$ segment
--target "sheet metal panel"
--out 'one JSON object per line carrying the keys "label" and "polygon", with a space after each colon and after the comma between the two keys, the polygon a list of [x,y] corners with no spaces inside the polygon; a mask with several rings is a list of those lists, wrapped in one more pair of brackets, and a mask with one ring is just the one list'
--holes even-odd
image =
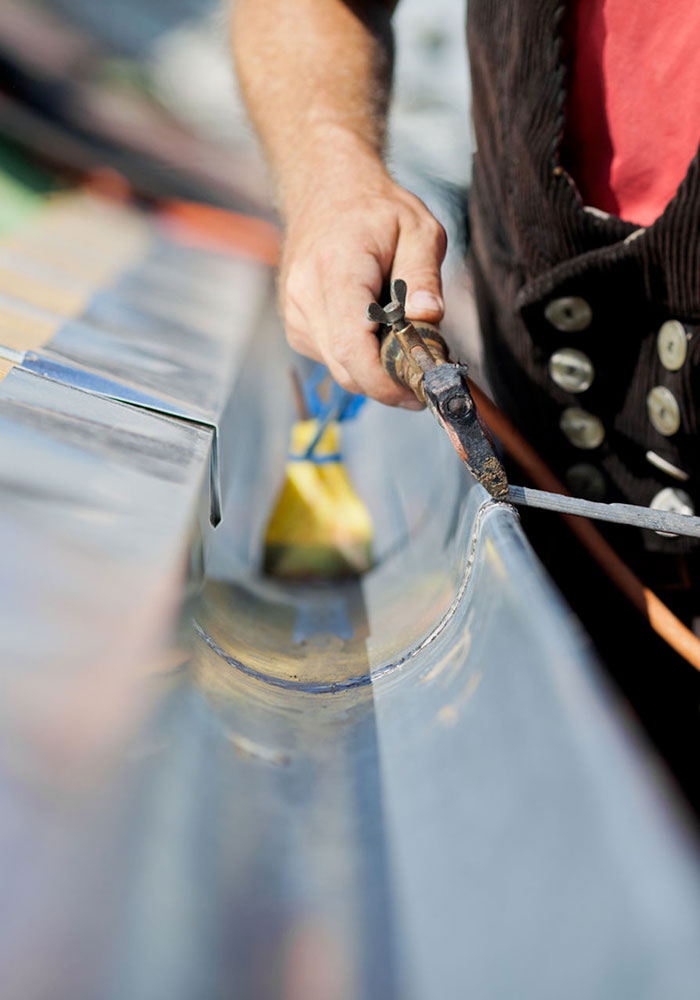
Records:
{"label": "sheet metal panel", "polygon": [[[15,368],[0,383],[0,545],[3,550],[0,677],[3,693],[0,711],[0,836],[5,897],[0,962],[3,997],[94,997],[109,994],[115,948],[113,936],[120,923],[134,870],[132,836],[138,836],[133,791],[139,780],[131,760],[153,752],[144,728],[171,687],[170,675],[184,660],[173,630],[183,598],[211,448],[212,431],[79,391]],[[169,245],[141,220],[139,237],[122,256],[111,252],[124,234],[118,211],[89,210],[81,221],[78,198],[66,208],[65,226],[86,242],[72,244],[49,211],[55,244],[37,222],[35,245],[22,234],[4,244],[3,266],[31,271],[37,247],[40,284],[73,289],[89,245],[103,264],[83,283],[88,311],[98,301],[110,309],[110,281],[120,286],[121,326],[87,323],[76,304],[76,317],[49,310],[43,292],[38,301],[6,293],[3,341],[25,336],[38,346],[49,329],[79,328],[85,343],[70,359],[76,365],[114,366],[137,385],[149,378],[193,406],[202,403],[214,420],[227,397],[242,330],[248,334],[270,284],[267,269]],[[160,322],[128,298],[129,281],[148,289],[151,258],[156,289],[168,283],[171,312],[179,295],[203,315],[198,334]],[[206,379],[194,377],[200,358],[209,365]],[[246,292],[234,300],[232,290],[240,283]],[[213,332],[212,309],[222,316]]]}
{"label": "sheet metal panel", "polygon": [[491,998],[692,997],[698,991],[700,915],[697,848],[648,763],[646,748],[627,732],[581,634],[526,546],[515,513],[474,486],[429,418],[369,405],[345,436],[350,474],[372,510],[376,532],[376,567],[360,581],[334,586],[288,586],[259,577],[262,532],[282,474],[291,409],[287,353],[268,296],[267,273],[168,246],[160,239],[133,269],[90,298],[84,313],[63,319],[48,349],[75,363],[212,409],[220,420],[225,479],[224,521],[215,532],[202,528],[208,582],[185,606],[177,632],[172,621],[184,591],[187,556],[197,552],[197,512],[210,443],[208,431],[13,370],[0,385],[0,544],[3,548],[0,677],[5,695],[0,713],[0,826],[5,903],[0,939],[3,997],[90,1000],[242,997],[323,1000]]}
{"label": "sheet metal panel", "polygon": [[643,744],[630,732],[593,659],[585,636],[553,590],[523,538],[515,512],[473,485],[430,419],[370,405],[345,435],[349,468],[375,519],[377,566],[358,584],[322,588],[266,582],[256,575],[262,526],[277,486],[285,439],[276,414],[259,401],[284,392],[273,340],[260,337],[250,352],[223,438],[235,441],[236,464],[229,484],[229,515],[209,543],[210,578],[196,613],[196,675],[221,745],[233,744],[217,830],[236,829],[234,856],[244,839],[247,859],[222,862],[217,879],[220,912],[237,931],[224,967],[246,997],[295,996],[301,980],[310,996],[431,998],[492,997],[692,997],[696,991],[700,910],[697,846],[668,800]]}

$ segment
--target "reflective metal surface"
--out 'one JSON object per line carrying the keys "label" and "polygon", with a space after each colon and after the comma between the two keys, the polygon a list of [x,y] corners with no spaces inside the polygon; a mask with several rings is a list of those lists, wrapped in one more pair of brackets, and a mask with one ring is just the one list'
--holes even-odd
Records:
{"label": "reflective metal surface", "polygon": [[[3,1000],[217,1000],[233,996],[247,1000],[415,1000],[693,997],[700,972],[700,882],[696,845],[592,663],[586,641],[529,550],[512,507],[492,502],[473,482],[430,417],[368,405],[344,434],[349,470],[374,519],[376,566],[361,580],[335,585],[284,585],[259,575],[264,525],[282,476],[292,409],[288,372],[291,362],[270,303],[263,314],[237,264],[188,253],[160,246],[62,327],[45,351],[148,390],[219,400],[224,518],[215,532],[207,524],[204,490],[210,435],[205,430],[14,370],[0,384],[0,543],[2,547],[0,813],[4,898],[0,955]],[[157,291],[172,269],[203,326],[197,332],[168,319]],[[206,289],[226,273],[230,297],[208,309]],[[153,310],[140,297],[153,276]],[[209,275],[196,295],[193,270]],[[181,377],[192,363],[192,389]]]}
{"label": "reflective metal surface", "polygon": [[[491,503],[461,468],[425,417],[369,406],[345,437],[354,480],[376,519],[377,567],[357,585],[290,588],[257,576],[262,520],[276,488],[285,441],[277,417],[255,399],[252,376],[238,385],[232,417],[235,462],[228,497],[230,514],[209,541],[209,581],[195,613],[194,665],[210,721],[234,747],[223,784],[233,790],[224,827],[245,831],[254,883],[244,891],[232,863],[215,894],[237,927],[248,927],[251,898],[267,901],[254,918],[266,945],[259,966],[236,951],[229,968],[232,979],[243,970],[244,996],[295,996],[301,980],[318,997],[556,997],[692,995],[691,970],[696,964],[693,936],[676,921],[681,912],[697,927],[700,915],[695,859],[647,782],[639,752],[616,724],[613,705],[586,653],[586,643],[533,560],[511,508]],[[261,341],[245,363],[263,382],[262,400],[283,390],[284,363],[270,364],[275,348]],[[675,896],[662,918],[650,870]],[[415,455],[432,456],[429,468],[416,462]],[[279,978],[268,980],[270,961]]]}
{"label": "reflective metal surface", "polygon": [[[649,507],[619,503],[601,503],[581,498],[525,487],[510,485],[507,499],[516,506],[535,507],[563,514],[576,516],[660,532],[672,532],[690,537],[700,537],[700,518],[694,516],[694,509],[687,494],[683,491],[666,488],[653,499]],[[670,506],[665,506],[666,498],[670,498]]]}

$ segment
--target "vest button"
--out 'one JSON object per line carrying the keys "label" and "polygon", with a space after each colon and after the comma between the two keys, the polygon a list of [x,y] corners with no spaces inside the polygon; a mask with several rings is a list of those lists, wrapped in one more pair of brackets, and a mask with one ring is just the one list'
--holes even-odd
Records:
{"label": "vest button", "polygon": [[687,348],[688,340],[685,328],[679,320],[669,320],[664,323],[659,330],[657,338],[657,348],[659,357],[662,364],[668,371],[678,371],[683,365],[687,356]]}
{"label": "vest button", "polygon": [[579,463],[569,468],[565,475],[566,483],[572,494],[590,500],[599,502],[604,499],[606,492],[606,483],[602,472],[594,465],[587,463]]}
{"label": "vest button", "polygon": [[671,436],[677,432],[681,423],[679,406],[672,392],[664,386],[657,386],[652,388],[647,397],[647,409],[650,422],[657,431],[664,436]]}
{"label": "vest button", "polygon": [[544,314],[549,323],[558,330],[564,332],[578,332],[587,328],[592,320],[592,310],[587,301],[579,297],[563,297],[552,300],[545,306]]}
{"label": "vest button", "polygon": [[595,372],[592,362],[583,352],[570,348],[564,348],[555,352],[549,360],[549,374],[556,385],[570,393],[580,393],[586,391],[592,384]]}
{"label": "vest button", "polygon": [[[684,515],[692,516],[695,512],[693,502],[690,496],[683,490],[666,487],[656,494],[649,505],[651,509],[668,511]],[[656,534],[668,537],[678,537],[675,533],[669,532],[657,531]]]}
{"label": "vest button", "polygon": [[688,473],[679,468],[653,451],[649,450],[645,456],[647,461],[666,474],[676,479],[683,481],[688,481],[690,477]]}
{"label": "vest button", "polygon": [[602,443],[605,437],[605,431],[602,421],[596,416],[582,409],[575,407],[571,407],[564,410],[560,419],[560,428],[571,444],[582,449],[595,449]]}

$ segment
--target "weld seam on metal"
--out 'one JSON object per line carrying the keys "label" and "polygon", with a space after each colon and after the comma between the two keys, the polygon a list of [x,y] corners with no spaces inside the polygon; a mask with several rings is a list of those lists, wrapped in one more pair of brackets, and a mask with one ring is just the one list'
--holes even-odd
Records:
{"label": "weld seam on metal", "polygon": [[[401,658],[390,665],[392,669],[400,667],[434,642],[450,623],[462,601],[470,581],[475,560],[476,552],[479,542],[479,531],[482,521],[488,512],[496,506],[508,507],[507,504],[496,503],[490,498],[479,507],[474,518],[469,549],[465,563],[462,580],[458,591],[443,617],[429,634]],[[381,670],[374,673],[373,677],[379,677],[385,671]]]}
{"label": "weld seam on metal", "polygon": [[373,677],[369,674],[362,675],[345,681],[327,682],[312,682],[296,681],[262,672],[251,667],[224,651],[196,620],[194,620],[195,629],[199,635],[210,648],[227,663],[247,675],[274,686],[289,690],[302,691],[306,693],[317,694],[335,693],[339,691],[365,686],[371,683]]}
{"label": "weld seam on metal", "polygon": [[231,666],[248,676],[283,689],[299,691],[312,694],[330,694],[365,686],[400,668],[435,641],[442,633],[451,621],[461,603],[470,581],[479,539],[480,525],[486,514],[497,506],[513,512],[513,508],[507,504],[496,504],[490,499],[480,506],[475,515],[469,548],[459,588],[448,609],[432,631],[400,658],[384,665],[369,673],[346,680],[331,682],[312,682],[296,681],[268,674],[251,667],[224,651],[197,621],[193,619],[195,630],[212,651]]}

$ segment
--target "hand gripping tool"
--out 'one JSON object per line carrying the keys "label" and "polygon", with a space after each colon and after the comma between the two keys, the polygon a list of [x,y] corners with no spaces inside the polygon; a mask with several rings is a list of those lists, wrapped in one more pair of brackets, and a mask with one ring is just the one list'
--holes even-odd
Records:
{"label": "hand gripping tool", "polygon": [[509,485],[504,468],[496,455],[487,429],[481,422],[467,380],[467,365],[449,363],[447,346],[435,327],[428,324],[413,325],[405,316],[407,285],[402,279],[395,279],[391,285],[391,300],[385,308],[371,302],[366,313],[368,320],[379,324],[380,358],[383,368],[394,381],[412,390],[419,400],[426,404],[448,435],[455,449],[471,474],[493,498],[522,506],[536,507],[552,511],[673,534],[700,537],[700,517],[669,510],[661,510],[621,503],[601,503],[531,488]]}
{"label": "hand gripping tool", "polygon": [[509,488],[505,471],[495,452],[487,431],[482,425],[466,379],[467,365],[450,363],[446,344],[435,327],[427,324],[414,325],[404,316],[407,288],[405,281],[396,278],[391,284],[391,301],[385,308],[371,302],[367,310],[367,319],[379,324],[380,357],[383,368],[393,380],[412,390],[419,400],[426,404],[438,422],[447,433],[455,449],[473,477],[496,499],[507,499]]}

